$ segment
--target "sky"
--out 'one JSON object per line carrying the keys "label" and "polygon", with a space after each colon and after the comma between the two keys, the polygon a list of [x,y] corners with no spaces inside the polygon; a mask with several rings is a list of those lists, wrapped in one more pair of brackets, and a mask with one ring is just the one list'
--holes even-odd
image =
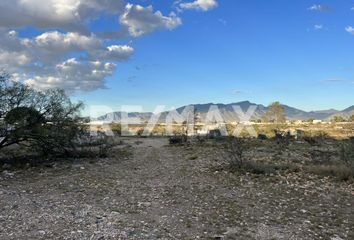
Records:
{"label": "sky", "polygon": [[305,110],[337,109],[341,110],[354,104],[354,0],[321,0],[317,1],[305,0],[183,0],[179,1],[157,0],[85,0],[0,0],[0,67],[10,73],[15,81],[22,81],[37,89],[64,88],[75,101],[82,100],[87,106],[104,105],[116,112],[123,105],[141,105],[143,111],[153,111],[157,105],[164,105],[169,108],[195,103],[231,103],[245,100],[266,105],[276,101]]}

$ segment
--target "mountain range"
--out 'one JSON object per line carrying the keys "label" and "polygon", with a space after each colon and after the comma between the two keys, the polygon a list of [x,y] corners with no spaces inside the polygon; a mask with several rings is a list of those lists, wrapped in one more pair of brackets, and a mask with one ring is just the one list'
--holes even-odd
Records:
{"label": "mountain range", "polygon": [[[205,119],[206,115],[209,110],[211,106],[217,106],[225,122],[234,122],[238,120],[237,114],[234,111],[233,106],[237,105],[245,112],[252,106],[257,106],[256,110],[251,119],[260,119],[269,108],[261,104],[257,104],[246,101],[241,102],[234,103],[228,104],[215,104],[211,103],[203,104],[194,104],[186,106],[183,106],[175,110],[179,113],[182,113],[185,108],[190,106],[194,107],[195,111],[199,116],[201,120]],[[350,116],[354,115],[354,105],[343,110],[337,110],[333,109],[317,111],[312,111],[308,112],[295,108],[285,105],[282,105],[287,119],[292,120],[304,120],[311,119],[324,120],[328,120],[336,116],[341,116],[346,118]],[[128,114],[129,118],[144,122],[148,121],[154,114],[151,112],[132,112]],[[119,122],[122,117],[122,112],[113,112],[97,118],[97,120],[102,121],[110,121]],[[159,122],[165,122],[166,117],[169,113],[167,110],[166,112],[162,112],[159,118]]]}

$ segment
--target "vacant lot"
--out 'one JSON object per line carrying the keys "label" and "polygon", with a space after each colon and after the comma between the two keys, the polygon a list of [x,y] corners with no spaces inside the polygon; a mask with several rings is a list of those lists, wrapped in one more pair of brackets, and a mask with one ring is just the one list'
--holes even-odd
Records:
{"label": "vacant lot", "polygon": [[334,177],[324,177],[304,170],[305,166],[321,166],[322,153],[331,161],[336,158],[335,154],[331,157],[331,144],[323,148],[305,143],[292,143],[286,150],[271,146],[275,143],[255,141],[248,143],[246,158],[261,162],[272,164],[273,167],[261,174],[227,171],[227,161],[219,153],[220,145],[216,140],[180,146],[168,146],[168,139],[150,138],[142,139],[132,138],[123,140],[124,144],[115,149],[110,158],[101,160],[76,161],[22,169],[9,168],[0,172],[0,239],[334,239],[354,239],[354,187],[350,181],[340,181]]}

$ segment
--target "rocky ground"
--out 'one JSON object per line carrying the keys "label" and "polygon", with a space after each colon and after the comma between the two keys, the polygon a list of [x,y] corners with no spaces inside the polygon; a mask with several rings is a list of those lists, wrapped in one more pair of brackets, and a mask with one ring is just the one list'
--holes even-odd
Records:
{"label": "rocky ground", "polygon": [[186,146],[168,146],[167,139],[125,139],[121,150],[117,149],[115,156],[108,159],[93,161],[79,161],[25,169],[6,169],[0,175],[0,239],[242,239],[328,239],[333,240],[354,239],[354,187],[349,183],[295,171],[284,174],[280,173],[263,175],[232,173],[221,168],[217,148],[211,144]]}

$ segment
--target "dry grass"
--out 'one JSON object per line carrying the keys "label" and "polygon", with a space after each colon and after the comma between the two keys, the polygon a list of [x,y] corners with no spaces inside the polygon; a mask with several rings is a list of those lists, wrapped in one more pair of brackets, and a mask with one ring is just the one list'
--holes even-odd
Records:
{"label": "dry grass", "polygon": [[333,177],[339,180],[344,181],[353,181],[354,179],[354,171],[350,168],[348,166],[341,164],[343,165],[326,165],[306,166],[305,171],[321,176],[328,177]]}

